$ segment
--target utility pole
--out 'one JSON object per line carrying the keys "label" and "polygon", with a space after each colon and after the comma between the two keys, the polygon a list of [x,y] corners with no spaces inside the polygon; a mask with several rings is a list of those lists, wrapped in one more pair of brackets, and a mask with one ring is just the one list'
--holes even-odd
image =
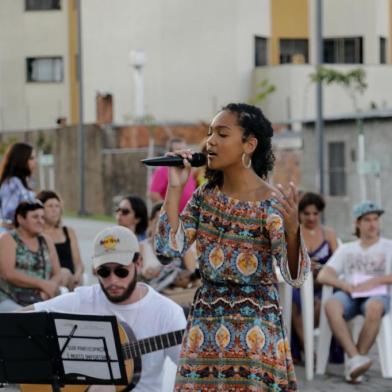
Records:
{"label": "utility pole", "polygon": [[[129,62],[133,68],[134,92],[134,113],[135,119],[139,124],[143,124],[148,128],[149,136],[147,158],[151,158],[153,156],[154,148],[154,127],[150,124],[147,123],[147,117],[145,113],[144,92],[144,83],[143,68],[146,64],[146,54],[143,48],[129,51]],[[153,167],[147,167],[146,192],[147,207],[150,212],[152,205],[151,201],[148,195],[148,190],[152,174]]]}
{"label": "utility pole", "polygon": [[[324,134],[323,111],[323,96],[322,81],[318,79],[316,87],[316,108],[317,106],[316,123],[317,151],[318,157],[318,186],[320,194],[324,196]],[[316,46],[317,50],[316,63],[316,68],[321,67],[324,61],[323,54],[323,8],[323,0],[316,0]]]}
{"label": "utility pole", "polygon": [[134,88],[134,95],[135,107],[134,111],[137,122],[143,122],[145,114],[144,105],[144,89],[143,68],[146,63],[146,55],[144,49],[139,49],[137,50],[131,50],[129,54],[129,61],[133,68]]}
{"label": "utility pole", "polygon": [[79,203],[79,209],[78,214],[81,216],[87,215],[87,212],[85,208],[85,167],[84,162],[85,158],[84,135],[84,123],[83,80],[82,57],[82,37],[81,4],[81,0],[76,0],[77,10],[77,19],[78,41],[78,54],[77,58],[78,86],[79,108],[78,140],[79,176],[79,193],[80,198]]}

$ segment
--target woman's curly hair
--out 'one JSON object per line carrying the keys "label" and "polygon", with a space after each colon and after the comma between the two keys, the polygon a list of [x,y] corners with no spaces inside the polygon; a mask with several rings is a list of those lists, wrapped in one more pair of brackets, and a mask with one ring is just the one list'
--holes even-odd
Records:
{"label": "woman's curly hair", "polygon": [[[256,138],[258,142],[256,148],[251,157],[252,167],[256,174],[263,179],[267,178],[268,174],[273,168],[275,158],[272,149],[271,139],[273,135],[273,130],[271,124],[259,108],[245,103],[231,103],[223,107],[221,111],[227,111],[236,115],[239,126],[243,128],[243,139],[244,143],[251,136]],[[206,168],[206,177],[210,186],[221,186],[223,183],[223,171]]]}

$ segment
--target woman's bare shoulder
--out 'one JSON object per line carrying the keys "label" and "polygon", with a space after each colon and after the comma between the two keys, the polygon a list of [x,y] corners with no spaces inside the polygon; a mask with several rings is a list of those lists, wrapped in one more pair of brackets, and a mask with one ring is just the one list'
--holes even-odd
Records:
{"label": "woman's bare shoulder", "polygon": [[0,234],[0,243],[5,244],[3,245],[8,244],[6,245],[16,243],[10,232],[6,231]]}
{"label": "woman's bare shoulder", "polygon": [[43,233],[41,234],[44,239],[48,245],[49,245],[49,244],[54,246],[54,241],[51,236],[46,233]]}
{"label": "woman's bare shoulder", "polygon": [[264,181],[260,184],[259,195],[259,199],[262,200],[267,200],[273,197],[274,193],[278,193],[278,190],[274,186],[270,184],[265,181]]}
{"label": "woman's bare shoulder", "polygon": [[323,227],[324,232],[327,239],[328,240],[336,240],[337,237],[336,234],[335,230],[329,227]]}

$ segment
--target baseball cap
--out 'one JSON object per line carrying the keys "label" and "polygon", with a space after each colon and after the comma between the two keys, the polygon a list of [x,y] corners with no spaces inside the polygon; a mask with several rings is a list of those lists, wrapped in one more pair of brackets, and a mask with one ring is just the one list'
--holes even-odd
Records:
{"label": "baseball cap", "polygon": [[375,214],[382,215],[385,211],[379,206],[375,203],[371,201],[364,201],[354,206],[353,211],[353,215],[355,220],[357,220],[365,215],[372,213],[377,213]]}
{"label": "baseball cap", "polygon": [[130,265],[133,261],[135,253],[139,252],[139,246],[137,238],[133,232],[127,228],[120,226],[114,226],[105,229],[98,233],[94,240],[93,261],[93,267],[96,268],[106,263],[116,263],[124,265]]}

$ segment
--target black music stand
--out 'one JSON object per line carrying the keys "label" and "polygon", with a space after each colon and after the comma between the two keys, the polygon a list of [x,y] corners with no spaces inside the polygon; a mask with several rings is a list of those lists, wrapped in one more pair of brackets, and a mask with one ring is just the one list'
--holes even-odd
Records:
{"label": "black music stand", "polygon": [[[24,313],[0,313],[0,383],[35,384],[50,384],[54,392],[60,391],[60,387],[67,384],[81,384],[124,385],[128,384],[117,326],[117,322],[115,316],[92,316],[57,313],[34,312]],[[108,375],[101,378],[93,372],[98,363]],[[87,350],[92,350],[99,351],[99,355],[89,355]],[[99,325],[106,326],[100,329]],[[105,334],[100,333],[103,329]]]}

